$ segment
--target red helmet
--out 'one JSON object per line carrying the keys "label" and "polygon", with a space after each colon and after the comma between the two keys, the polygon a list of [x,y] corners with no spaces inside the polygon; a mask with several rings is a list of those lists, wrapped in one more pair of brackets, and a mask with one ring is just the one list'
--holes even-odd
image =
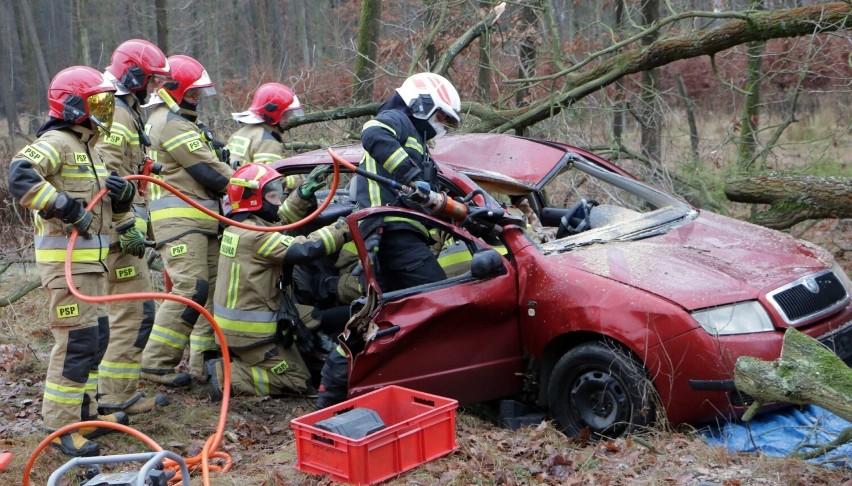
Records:
{"label": "red helmet", "polygon": [[166,91],[177,104],[182,101],[187,90],[192,89],[199,89],[200,96],[209,96],[216,93],[213,83],[204,67],[198,61],[191,57],[184,55],[175,55],[168,58],[171,71],[172,82],[166,83]]}
{"label": "red helmet", "polygon": [[149,78],[153,75],[166,76],[170,75],[169,63],[164,53],[154,44],[144,39],[132,39],[124,42],[116,48],[112,55],[110,65],[105,69],[111,74],[131,92],[138,92],[144,90],[147,86]]}
{"label": "red helmet", "polygon": [[262,208],[265,195],[272,191],[276,191],[283,195],[283,176],[273,168],[265,164],[251,163],[238,168],[229,182],[227,189],[227,195],[232,208],[232,213],[257,211]]}
{"label": "red helmet", "polygon": [[55,75],[50,84],[48,91],[49,112],[48,116],[76,124],[81,124],[89,119],[106,130],[110,128],[114,111],[114,98],[115,86],[100,72],[92,68],[84,66],[72,66],[61,71]]}
{"label": "red helmet", "polygon": [[288,116],[300,116],[304,114],[300,103],[298,99],[290,88],[284,85],[277,83],[267,83],[260,86],[256,91],[253,97],[249,110],[271,126],[279,123],[286,112],[287,116],[282,120],[286,122]]}

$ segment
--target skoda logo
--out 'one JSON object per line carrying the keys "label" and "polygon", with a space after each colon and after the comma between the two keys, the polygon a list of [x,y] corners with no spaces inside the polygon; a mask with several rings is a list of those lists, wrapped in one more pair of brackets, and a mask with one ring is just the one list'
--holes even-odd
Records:
{"label": "skoda logo", "polygon": [[820,288],[818,284],[814,278],[808,277],[802,280],[802,282],[805,288],[809,291],[814,294],[819,293]]}

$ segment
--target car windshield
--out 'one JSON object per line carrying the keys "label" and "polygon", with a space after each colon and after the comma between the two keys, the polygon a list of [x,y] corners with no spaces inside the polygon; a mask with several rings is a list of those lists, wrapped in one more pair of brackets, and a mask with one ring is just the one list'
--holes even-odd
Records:
{"label": "car windshield", "polygon": [[568,251],[573,248],[594,244],[645,238],[664,233],[681,224],[694,218],[697,213],[691,206],[674,197],[635,180],[616,173],[576,154],[568,153],[568,163],[560,166],[539,191],[526,192],[526,188],[513,191],[505,184],[495,185],[483,180],[479,183],[487,188],[495,198],[514,207],[523,214],[529,226],[528,233],[541,247],[544,253]]}

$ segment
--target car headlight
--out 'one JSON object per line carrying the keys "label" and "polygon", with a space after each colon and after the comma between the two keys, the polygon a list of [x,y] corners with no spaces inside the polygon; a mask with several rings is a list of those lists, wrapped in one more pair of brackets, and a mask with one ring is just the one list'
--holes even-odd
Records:
{"label": "car headlight", "polygon": [[734,304],[696,311],[691,314],[708,333],[714,336],[743,334],[770,331],[774,329],[771,319],[761,304],[756,301],[747,301]]}

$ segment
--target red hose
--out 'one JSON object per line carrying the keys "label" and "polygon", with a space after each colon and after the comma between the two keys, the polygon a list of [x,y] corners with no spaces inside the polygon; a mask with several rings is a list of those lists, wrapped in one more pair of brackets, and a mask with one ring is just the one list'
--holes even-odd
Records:
{"label": "red hose", "polygon": [[[64,265],[64,270],[69,291],[80,301],[92,303],[105,303],[118,301],[163,299],[175,301],[193,308],[206,318],[211,325],[221,345],[224,377],[222,401],[216,431],[206,442],[199,455],[186,460],[187,466],[195,471],[200,463],[204,485],[209,485],[210,458],[221,458],[225,460],[224,466],[214,466],[213,470],[228,471],[232,465],[232,460],[226,452],[216,452],[224,433],[229,405],[231,384],[230,357],[225,337],[212,315],[201,305],[187,298],[168,293],[154,292],[140,292],[110,295],[94,296],[81,294],[74,284],[71,269],[71,256],[79,232],[75,228],[70,235],[68,248]],[[143,175],[129,175],[124,179],[145,181],[159,185],[197,209],[220,221],[240,228],[264,232],[281,232],[301,227],[315,218],[330,204],[339,184],[340,166],[335,159],[332,184],[327,198],[316,210],[304,218],[292,224],[271,227],[257,226],[235,221],[207,209],[181,193],[172,186],[159,179]],[[156,451],[161,451],[162,447],[142,433],[130,427],[105,421],[87,421],[68,425],[59,429],[51,434],[40,443],[29,457],[24,470],[23,485],[29,486],[30,472],[38,456],[56,437],[80,428],[92,426],[115,429],[124,432],[140,439]],[[176,474],[169,482],[183,481],[176,461],[165,459],[164,468],[175,470]],[[105,187],[99,191],[87,207],[89,211],[107,194]]]}

